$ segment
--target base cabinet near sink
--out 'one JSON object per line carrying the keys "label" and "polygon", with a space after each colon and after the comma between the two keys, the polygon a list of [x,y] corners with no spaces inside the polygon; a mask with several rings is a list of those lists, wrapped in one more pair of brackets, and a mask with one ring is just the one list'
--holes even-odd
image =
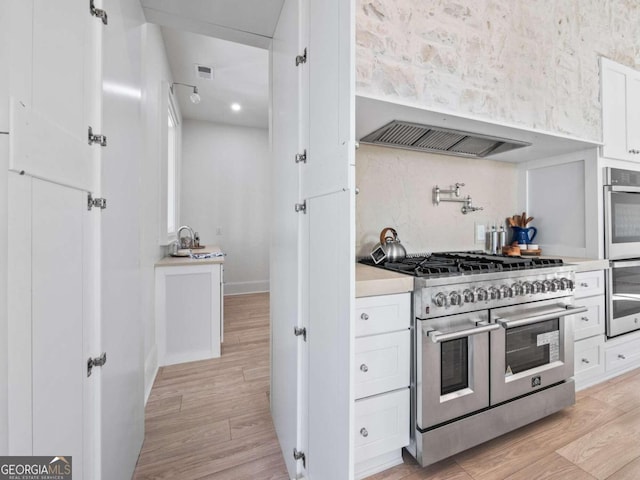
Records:
{"label": "base cabinet near sink", "polygon": [[356,298],[354,383],[355,393],[354,449],[355,465],[355,478],[360,479],[402,463],[402,448],[409,444],[410,426],[410,361],[411,293]]}
{"label": "base cabinet near sink", "polygon": [[158,349],[158,362],[161,366],[220,357],[223,337],[223,265],[219,263],[197,264],[156,266],[156,338]]}

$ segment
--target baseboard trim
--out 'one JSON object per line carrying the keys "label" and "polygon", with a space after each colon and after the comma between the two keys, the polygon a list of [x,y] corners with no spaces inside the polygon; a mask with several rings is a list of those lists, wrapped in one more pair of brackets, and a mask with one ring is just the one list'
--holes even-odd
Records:
{"label": "baseboard trim", "polygon": [[252,293],[260,293],[269,291],[269,283],[268,279],[263,281],[237,282],[224,282],[224,295],[236,295]]}
{"label": "baseboard trim", "polygon": [[145,370],[144,374],[145,386],[145,394],[144,403],[146,407],[146,405],[152,388],[159,369],[158,356],[157,346],[153,345],[145,361]]}

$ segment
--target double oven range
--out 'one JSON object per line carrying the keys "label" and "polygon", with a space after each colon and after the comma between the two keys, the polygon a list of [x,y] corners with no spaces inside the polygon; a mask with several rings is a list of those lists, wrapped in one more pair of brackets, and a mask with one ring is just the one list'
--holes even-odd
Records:
{"label": "double oven range", "polygon": [[414,276],[412,353],[411,442],[409,450],[422,466],[428,465],[572,405],[575,401],[573,346],[573,316],[587,309],[573,306],[574,270],[560,261],[462,252],[409,257],[398,263],[389,263],[378,266]]}

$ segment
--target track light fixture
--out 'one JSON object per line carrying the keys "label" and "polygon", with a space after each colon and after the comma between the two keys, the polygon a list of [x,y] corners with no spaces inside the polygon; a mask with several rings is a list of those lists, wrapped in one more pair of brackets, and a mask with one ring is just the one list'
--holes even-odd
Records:
{"label": "track light fixture", "polygon": [[170,88],[172,94],[175,93],[173,89],[174,85],[180,85],[189,87],[193,89],[193,91],[191,95],[190,94],[190,99],[192,103],[196,104],[200,103],[201,99],[200,95],[198,93],[198,88],[194,85],[187,84],[178,82],[173,82]]}

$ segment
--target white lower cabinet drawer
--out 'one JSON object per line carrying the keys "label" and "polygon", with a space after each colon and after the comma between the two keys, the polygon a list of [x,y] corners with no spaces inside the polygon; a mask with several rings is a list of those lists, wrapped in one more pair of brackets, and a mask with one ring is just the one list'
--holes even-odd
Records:
{"label": "white lower cabinet drawer", "polygon": [[400,330],[410,328],[411,320],[411,293],[398,294],[356,298],[356,306],[355,333],[356,337]]}
{"label": "white lower cabinet drawer", "polygon": [[365,337],[355,339],[355,353],[354,376],[355,398],[358,399],[409,386],[410,382],[410,330],[403,331]]}
{"label": "white lower cabinet drawer", "polygon": [[605,278],[603,270],[580,272],[575,274],[575,288],[574,295],[576,299],[596,295],[604,294],[604,286]]}
{"label": "white lower cabinet drawer", "polygon": [[587,312],[582,313],[575,316],[574,329],[574,337],[576,341],[605,333],[605,300],[604,295],[598,295],[596,296],[583,298],[575,300],[575,306],[584,306],[588,308]]}
{"label": "white lower cabinet drawer", "polygon": [[355,408],[354,436],[355,440],[355,464],[403,447],[409,444],[410,403],[409,388],[403,389],[356,401]]}
{"label": "white lower cabinet drawer", "polygon": [[574,352],[574,364],[575,374],[578,379],[589,377],[593,375],[604,373],[604,357],[603,353],[604,347],[604,336],[600,335],[592,338],[576,341]]}
{"label": "white lower cabinet drawer", "polygon": [[614,346],[607,347],[605,355],[605,359],[606,371],[619,370],[629,368],[631,368],[640,364],[640,339],[636,339],[631,341]]}

